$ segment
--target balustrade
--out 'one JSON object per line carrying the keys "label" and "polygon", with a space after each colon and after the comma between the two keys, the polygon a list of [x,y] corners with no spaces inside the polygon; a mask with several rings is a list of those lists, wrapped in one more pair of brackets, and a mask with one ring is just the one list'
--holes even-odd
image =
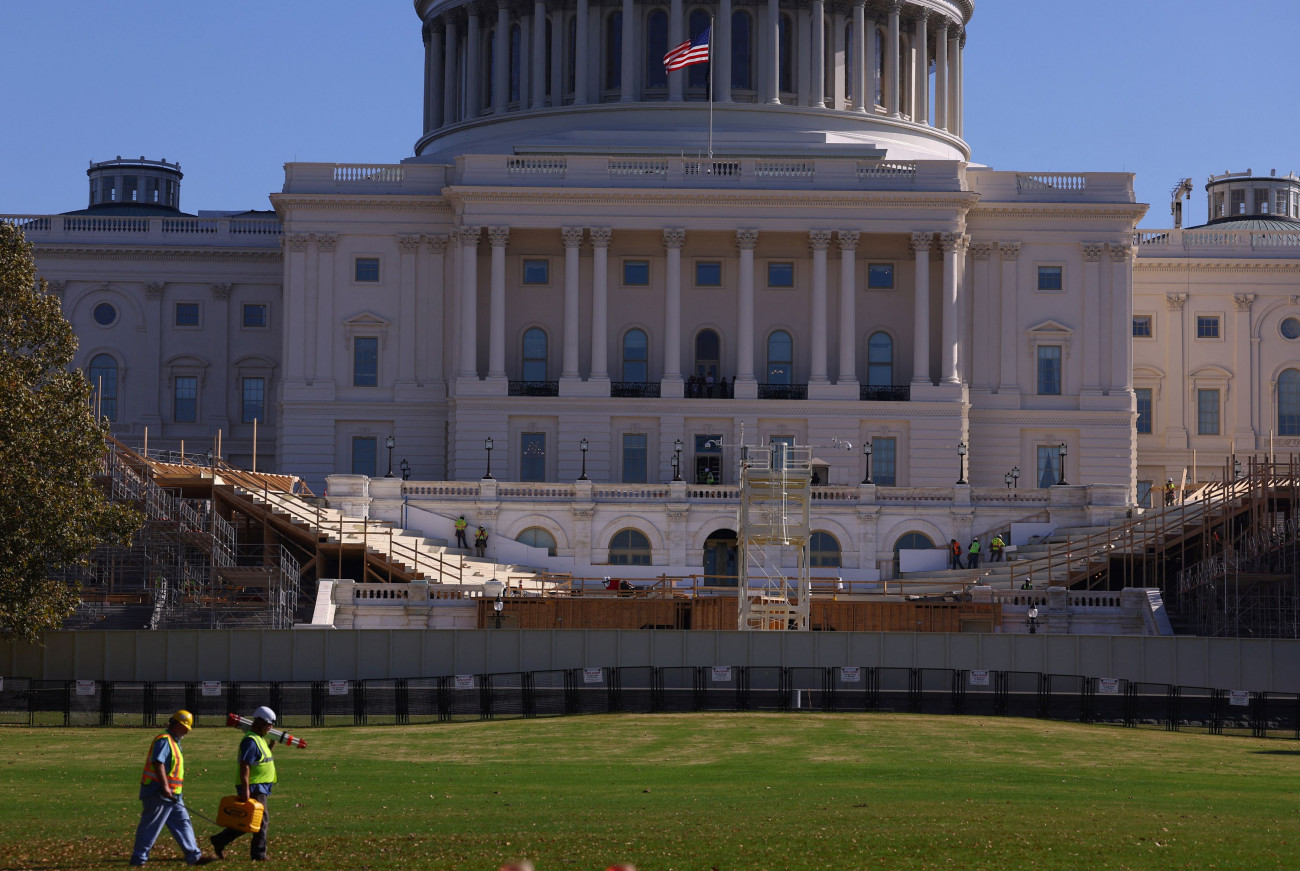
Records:
{"label": "balustrade", "polygon": [[806,400],[808,396],[808,384],[782,384],[760,383],[757,387],[759,399],[788,400]]}
{"label": "balustrade", "polygon": [[910,386],[882,386],[860,385],[860,401],[910,401]]}
{"label": "balustrade", "polygon": [[559,395],[559,381],[508,381],[508,396],[555,397]]}

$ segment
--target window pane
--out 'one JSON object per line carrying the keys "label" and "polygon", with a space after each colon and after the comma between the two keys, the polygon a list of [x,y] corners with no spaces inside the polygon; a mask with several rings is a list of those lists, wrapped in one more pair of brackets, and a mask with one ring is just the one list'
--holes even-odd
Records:
{"label": "window pane", "polygon": [[623,285],[628,286],[649,286],[649,262],[645,260],[630,260],[623,263]]}
{"label": "window pane", "polygon": [[868,265],[867,280],[869,289],[892,289],[894,285],[894,269],[892,264],[885,264],[873,263]]}
{"label": "window pane", "polygon": [[1280,435],[1300,435],[1300,371],[1289,369],[1280,374],[1278,381],[1278,431]]}
{"label": "window pane", "polygon": [[536,482],[545,481],[546,461],[546,438],[544,433],[521,433],[520,480]]}
{"label": "window pane", "polygon": [[896,472],[896,438],[873,438],[872,443],[872,481],[879,486],[896,486],[897,477]]}
{"label": "window pane", "polygon": [[627,483],[647,483],[647,436],[643,434],[623,434],[623,473],[622,482]]}
{"label": "window pane", "polygon": [[1202,389],[1197,391],[1198,407],[1198,435],[1218,435],[1220,431],[1219,414],[1219,389]]}
{"label": "window pane", "polygon": [[841,563],[841,554],[840,547],[836,539],[831,534],[821,531],[812,532],[809,543],[810,555],[809,566],[813,568],[824,567],[839,567]]}
{"label": "window pane", "polygon": [[608,563],[616,565],[651,565],[651,552],[649,540],[639,530],[625,529],[616,534],[610,541],[608,559]]}
{"label": "window pane", "polygon": [[354,341],[354,375],[353,382],[354,386],[377,386],[377,371],[378,337],[356,337]]}
{"label": "window pane", "polygon": [[887,333],[875,332],[868,339],[868,386],[892,386],[893,382],[892,367],[892,339]]}
{"label": "window pane", "polygon": [[794,264],[790,262],[775,262],[768,264],[768,286],[776,288],[792,288],[794,284]]}
{"label": "window pane", "polygon": [[1063,285],[1063,268],[1059,266],[1040,266],[1038,269],[1038,289],[1041,291],[1058,291],[1062,289]]}
{"label": "window pane", "polygon": [[703,330],[696,336],[695,345],[695,374],[705,379],[711,375],[716,380],[720,373],[720,340],[718,334],[712,330]]}
{"label": "window pane", "polygon": [[790,449],[794,446],[795,440],[793,436],[775,436],[770,439],[771,461],[773,470],[780,470],[785,468]]}
{"label": "window pane", "polygon": [[265,422],[264,410],[265,404],[265,378],[257,377],[255,378],[244,378],[242,384],[242,421],[247,424],[254,421]]}
{"label": "window pane", "polygon": [[547,358],[548,354],[546,333],[539,328],[531,328],[525,332],[523,343],[523,381],[547,381]]}
{"label": "window pane", "polygon": [[98,395],[100,415],[111,421],[117,421],[117,366],[114,358],[106,354],[100,354],[92,359],[89,370],[89,379],[92,393]]}
{"label": "window pane", "polygon": [[379,258],[359,258],[355,259],[355,280],[358,282],[375,282],[379,281]]}
{"label": "window pane", "polygon": [[752,90],[751,70],[751,19],[747,12],[737,11],[732,14],[731,47],[731,85],[732,89]]}
{"label": "window pane", "polygon": [[1137,388],[1135,391],[1137,403],[1137,414],[1136,429],[1138,433],[1148,434],[1152,433],[1152,388]]}
{"label": "window pane", "polygon": [[767,383],[787,385],[792,383],[792,363],[793,349],[791,336],[786,331],[776,331],[768,338],[768,360]]}
{"label": "window pane", "polygon": [[1061,348],[1057,346],[1040,346],[1037,350],[1038,374],[1038,395],[1061,395]]}
{"label": "window pane", "polygon": [[108,303],[101,303],[96,305],[93,311],[93,316],[96,323],[105,326],[113,324],[117,318],[117,312],[114,306]]}
{"label": "window pane", "polygon": [[263,304],[245,304],[243,307],[243,326],[252,328],[255,327],[263,327],[267,326],[267,306]]}
{"label": "window pane", "polygon": [[1057,445],[1039,445],[1037,449],[1037,479],[1039,487],[1050,487],[1056,484],[1060,479],[1058,472],[1059,454],[1059,449]]}
{"label": "window pane", "polygon": [[1133,316],[1133,322],[1132,335],[1135,337],[1152,337],[1152,318],[1148,315],[1143,316]]}
{"label": "window pane", "polygon": [[174,383],[174,421],[179,422],[195,422],[196,418],[197,398],[197,377],[191,376],[177,376]]}
{"label": "window pane", "polygon": [[616,89],[620,87],[621,80],[622,36],[622,13],[616,10],[606,18],[605,59],[605,89]]}
{"label": "window pane", "polygon": [[175,325],[179,327],[184,326],[199,326],[199,303],[177,303],[175,310]]}
{"label": "window pane", "polygon": [[1197,316],[1197,338],[1219,338],[1219,318],[1216,316]]}
{"label": "window pane", "polygon": [[371,477],[376,477],[377,455],[377,439],[373,437],[353,437],[352,442],[352,460],[351,473],[355,475],[365,475]]}
{"label": "window pane", "polygon": [[662,60],[668,49],[667,14],[660,9],[651,13],[647,21],[645,71],[645,79],[647,88],[667,88],[667,73]]}
{"label": "window pane", "polygon": [[702,287],[719,287],[722,283],[722,276],[721,263],[717,261],[702,261],[696,263],[696,272],[695,285]]}
{"label": "window pane", "polygon": [[624,336],[623,347],[623,381],[628,382],[645,383],[648,379],[648,341],[645,332],[639,329],[628,330]]}
{"label": "window pane", "polygon": [[694,438],[694,465],[695,471],[694,482],[698,484],[722,483],[722,449],[723,439],[721,434],[708,434],[702,435],[696,434]]}
{"label": "window pane", "polygon": [[524,260],[523,269],[523,283],[527,285],[544,285],[549,284],[549,264],[548,260],[532,259]]}
{"label": "window pane", "polygon": [[546,530],[539,527],[531,527],[524,530],[516,537],[516,541],[532,547],[545,548],[549,556],[555,556],[557,547],[556,541],[553,535]]}

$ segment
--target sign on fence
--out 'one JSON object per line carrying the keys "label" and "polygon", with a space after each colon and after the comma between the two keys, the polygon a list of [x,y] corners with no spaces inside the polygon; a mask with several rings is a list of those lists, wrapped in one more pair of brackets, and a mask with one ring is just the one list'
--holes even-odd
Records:
{"label": "sign on fence", "polygon": [[455,675],[455,689],[460,690],[467,690],[475,688],[475,677],[472,675]]}
{"label": "sign on fence", "polygon": [[1097,694],[1119,694],[1119,679],[1111,678],[1098,678]]}
{"label": "sign on fence", "polygon": [[969,682],[971,686],[986,686],[990,685],[989,670],[971,670],[969,674]]}
{"label": "sign on fence", "polygon": [[583,668],[583,675],[584,683],[589,684],[598,684],[603,682],[603,668]]}
{"label": "sign on fence", "polygon": [[841,667],[840,672],[840,678],[842,683],[856,683],[860,682],[860,667]]}
{"label": "sign on fence", "polygon": [[201,695],[206,697],[211,696],[220,696],[222,689],[222,681],[215,681],[206,680],[201,682]]}
{"label": "sign on fence", "polygon": [[732,670],[731,666],[712,666],[712,680],[715,682],[731,682],[732,678]]}
{"label": "sign on fence", "polygon": [[1249,706],[1250,702],[1250,695],[1249,691],[1230,691],[1230,705],[1235,706]]}
{"label": "sign on fence", "polygon": [[79,696],[93,696],[96,692],[96,681],[92,680],[77,680],[75,692]]}
{"label": "sign on fence", "polygon": [[349,682],[346,680],[330,680],[328,683],[328,692],[330,696],[343,695],[347,695],[349,691]]}

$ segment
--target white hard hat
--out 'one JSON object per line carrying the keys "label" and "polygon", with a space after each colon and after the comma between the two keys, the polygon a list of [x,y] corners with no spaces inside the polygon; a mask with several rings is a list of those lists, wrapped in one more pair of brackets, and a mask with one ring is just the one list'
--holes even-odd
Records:
{"label": "white hard hat", "polygon": [[253,712],[254,719],[260,719],[273,724],[276,720],[276,715],[273,710],[266,706],[261,706]]}

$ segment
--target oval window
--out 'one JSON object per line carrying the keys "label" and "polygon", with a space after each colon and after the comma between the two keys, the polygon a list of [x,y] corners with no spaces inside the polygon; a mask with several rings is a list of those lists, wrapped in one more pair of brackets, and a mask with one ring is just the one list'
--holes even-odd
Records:
{"label": "oval window", "polygon": [[105,326],[113,324],[118,316],[115,307],[108,303],[100,303],[94,308],[93,313],[94,320],[99,324]]}
{"label": "oval window", "polygon": [[1287,340],[1294,340],[1300,337],[1300,320],[1295,317],[1287,317],[1280,323],[1280,332]]}

